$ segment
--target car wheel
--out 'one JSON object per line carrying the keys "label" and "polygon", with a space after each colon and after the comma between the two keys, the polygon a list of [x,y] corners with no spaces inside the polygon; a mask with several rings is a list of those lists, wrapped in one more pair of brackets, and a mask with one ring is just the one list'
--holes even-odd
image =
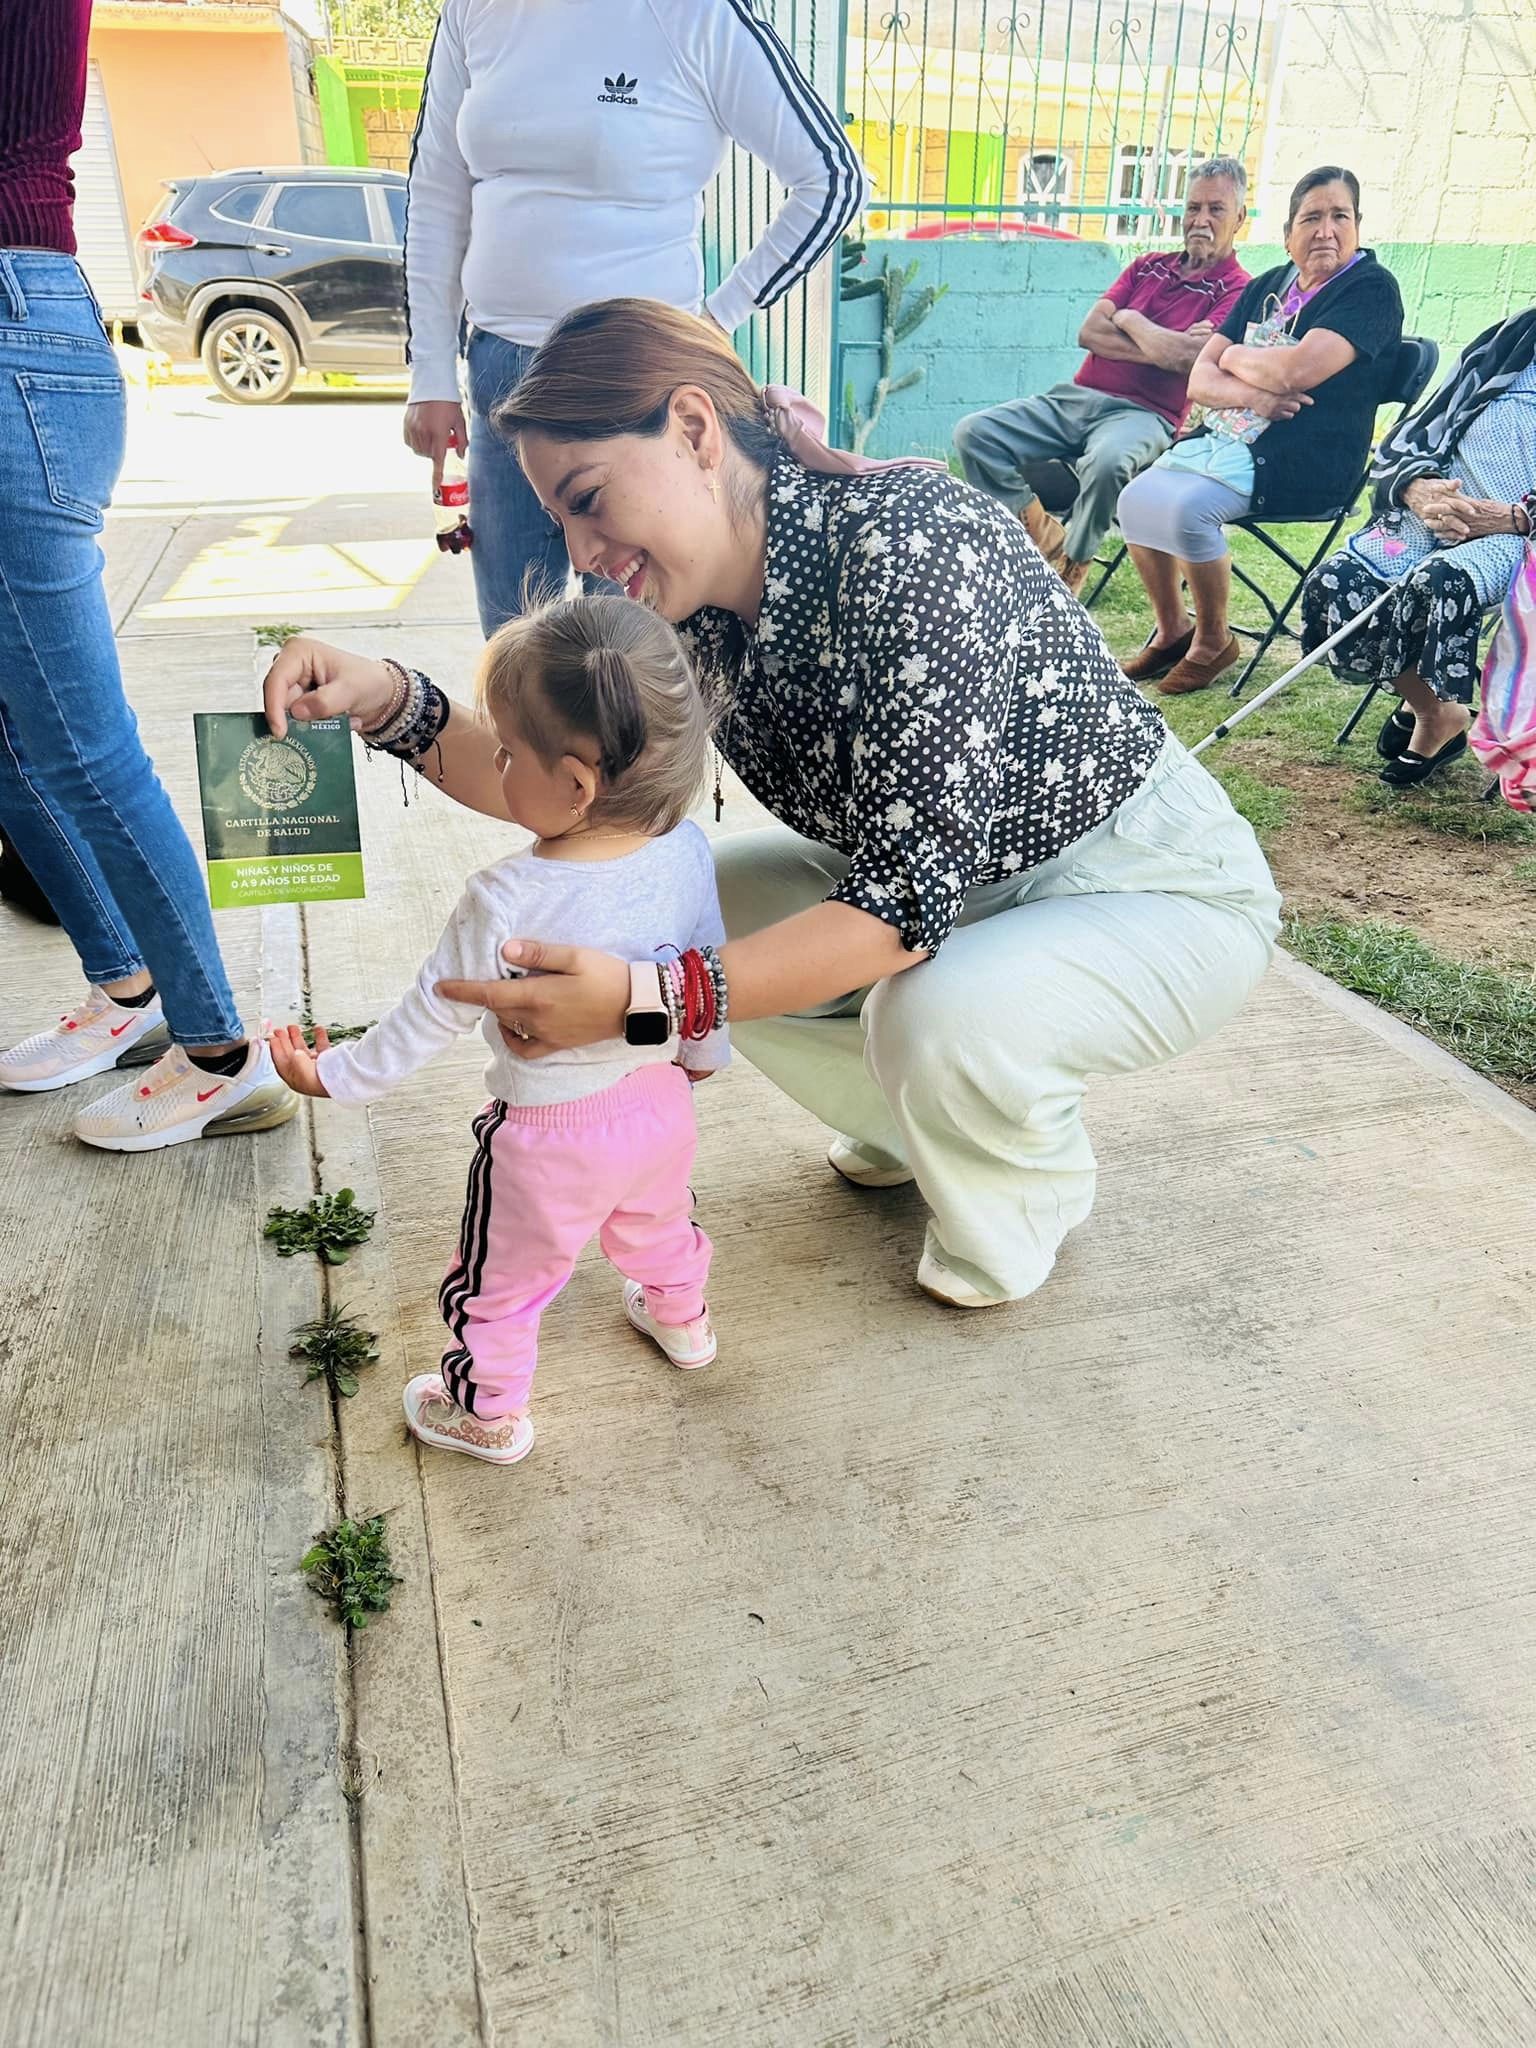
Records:
{"label": "car wheel", "polygon": [[278,403],[290,393],[300,366],[297,348],[289,330],[273,315],[255,308],[231,310],[217,317],[206,330],[202,345],[202,361],[209,376],[228,399],[241,404]]}

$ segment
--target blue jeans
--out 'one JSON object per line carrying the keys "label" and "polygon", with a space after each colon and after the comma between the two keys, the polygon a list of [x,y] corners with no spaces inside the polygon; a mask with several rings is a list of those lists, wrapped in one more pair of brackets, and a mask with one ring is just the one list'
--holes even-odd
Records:
{"label": "blue jeans", "polygon": [[476,328],[469,339],[467,359],[470,406],[468,465],[474,542],[471,552],[481,626],[486,635],[542,597],[563,594],[571,568],[562,535],[544,511],[521,469],[514,449],[491,425],[492,410],[517,386],[535,351]]}
{"label": "blue jeans", "polygon": [[121,375],[93,298],[74,259],[46,252],[0,251],[0,834],[12,844],[51,901],[92,983],[123,980],[147,969],[160,992],[171,1036],[192,1049],[237,1041],[244,1035],[216,944],[201,866],[143,747],[123,691],[97,540],[124,453],[125,405]]}

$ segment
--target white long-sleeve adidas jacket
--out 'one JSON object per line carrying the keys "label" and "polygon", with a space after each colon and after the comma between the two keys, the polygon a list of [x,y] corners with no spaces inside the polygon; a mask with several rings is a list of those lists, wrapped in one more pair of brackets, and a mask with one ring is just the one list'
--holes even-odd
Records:
{"label": "white long-sleeve adidas jacket", "polygon": [[445,0],[430,56],[412,155],[405,251],[413,399],[456,399],[459,319],[515,342],[536,345],[560,316],[578,305],[614,296],[645,296],[696,311],[705,297],[700,238],[705,192],[733,140],[767,167],[788,193],[759,240],[708,299],[708,310],[729,333],[775,301],[830,252],[865,200],[865,175],[837,117],[821,102],[783,45],[745,0]]}

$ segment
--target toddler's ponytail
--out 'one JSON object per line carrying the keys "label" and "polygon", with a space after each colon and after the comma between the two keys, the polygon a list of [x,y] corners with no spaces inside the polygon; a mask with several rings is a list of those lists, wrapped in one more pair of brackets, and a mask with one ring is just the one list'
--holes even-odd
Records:
{"label": "toddler's ponytail", "polygon": [[615,784],[635,763],[644,749],[646,736],[645,720],[640,696],[628,657],[615,646],[598,646],[585,655],[585,669],[592,700],[591,732],[598,744],[601,769],[608,784]]}
{"label": "toddler's ponytail", "polygon": [[588,819],[655,835],[669,830],[686,817],[703,790],[708,764],[709,720],[700,690],[675,631],[655,614],[626,597],[599,596],[564,600],[534,609],[503,626],[487,645],[479,680],[480,704],[497,720],[508,719],[542,760],[552,764],[576,752],[599,769],[599,788]]}

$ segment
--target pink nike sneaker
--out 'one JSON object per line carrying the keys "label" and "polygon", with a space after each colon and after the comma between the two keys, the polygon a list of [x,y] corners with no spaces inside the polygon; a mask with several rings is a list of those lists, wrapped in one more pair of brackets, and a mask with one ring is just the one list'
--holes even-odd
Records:
{"label": "pink nike sneaker", "polygon": [[406,1384],[402,1398],[408,1429],[421,1442],[435,1448],[454,1451],[491,1463],[509,1465],[521,1461],[532,1450],[536,1436],[532,1422],[526,1417],[479,1418],[460,1408],[448,1392],[439,1373],[417,1375]]}
{"label": "pink nike sneaker", "polygon": [[94,984],[84,1001],[49,1030],[33,1035],[0,1054],[0,1087],[19,1092],[44,1092],[60,1089],[116,1067],[148,1064],[166,1050],[168,1042],[159,995],[141,1008],[120,1006]]}
{"label": "pink nike sneaker", "polygon": [[644,1288],[638,1281],[626,1280],[623,1296],[626,1315],[634,1328],[651,1339],[663,1352],[672,1364],[682,1370],[696,1370],[712,1363],[717,1355],[717,1342],[707,1312],[683,1325],[664,1325],[656,1321],[647,1304]]}

